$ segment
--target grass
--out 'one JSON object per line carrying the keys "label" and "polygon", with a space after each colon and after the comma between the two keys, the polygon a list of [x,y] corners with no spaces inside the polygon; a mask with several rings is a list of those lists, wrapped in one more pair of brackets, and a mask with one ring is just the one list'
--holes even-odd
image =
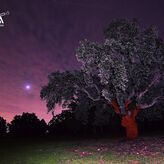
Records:
{"label": "grass", "polygon": [[[118,164],[145,164],[143,163],[152,164],[164,164],[164,154],[162,148],[160,153],[154,156],[150,155],[134,154],[130,152],[124,153],[128,150],[131,151],[128,146],[133,143],[128,142],[120,141],[120,139],[104,139],[94,140],[96,139],[88,140],[76,140],[72,141],[68,140],[63,141],[48,139],[7,139],[0,139],[0,164]],[[154,144],[153,151],[160,151],[155,149],[157,148]],[[136,141],[141,142],[142,141]],[[125,146],[125,151],[124,149]]]}

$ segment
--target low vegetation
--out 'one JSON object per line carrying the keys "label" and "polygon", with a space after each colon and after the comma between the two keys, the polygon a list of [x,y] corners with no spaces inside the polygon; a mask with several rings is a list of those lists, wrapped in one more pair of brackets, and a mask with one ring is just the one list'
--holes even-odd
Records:
{"label": "low vegetation", "polygon": [[151,164],[160,164],[164,163],[164,137],[159,137],[141,137],[134,141],[128,141],[121,139],[87,139],[70,141],[69,139],[62,141],[51,139],[31,139],[25,140],[21,139],[6,139],[0,141],[1,148],[0,153],[0,163],[3,164],[115,164],[119,163],[124,164],[142,164],[146,163]]}

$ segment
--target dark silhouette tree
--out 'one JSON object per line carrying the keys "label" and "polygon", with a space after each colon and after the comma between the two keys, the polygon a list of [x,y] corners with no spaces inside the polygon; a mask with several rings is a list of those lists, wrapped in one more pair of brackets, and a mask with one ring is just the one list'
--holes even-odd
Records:
{"label": "dark silhouette tree", "polygon": [[161,102],[161,103],[156,104],[155,107],[148,108],[144,110],[140,111],[139,115],[138,113],[137,121],[139,125],[139,128],[142,133],[155,133],[153,132],[158,133],[164,133],[164,109],[163,111],[164,107],[164,103]]}
{"label": "dark silhouette tree", "polygon": [[[86,110],[83,109],[85,108],[79,108],[83,106],[79,106],[74,104],[69,104],[69,110],[63,110],[62,113],[55,116],[54,116],[48,124],[48,131],[50,135],[59,136],[69,136],[94,135],[98,136],[99,135],[106,135],[113,132],[109,130],[109,129],[111,122],[112,115],[111,114],[109,108],[105,108],[99,104],[91,107],[91,108],[88,109],[89,105],[85,107]],[[108,128],[106,129],[105,127],[107,126]]]}
{"label": "dark silhouette tree", "polygon": [[[65,72],[57,72],[51,73],[48,77],[49,80],[48,85],[42,87],[42,89],[40,95],[42,100],[46,100],[48,111],[52,111],[52,114],[56,104],[60,104],[64,107],[62,108],[72,109],[70,110],[75,109],[74,116],[75,114],[75,119],[80,121],[84,124],[82,125],[91,126],[99,126],[98,121],[100,123],[99,119],[101,118],[101,123],[103,126],[102,121],[103,123],[102,117],[98,117],[94,114],[97,109],[100,108],[103,110],[103,107],[108,108],[109,112],[108,119],[110,119],[109,115],[113,116],[113,112],[103,97],[98,101],[94,101],[88,97],[90,91],[96,98],[98,94],[97,89],[94,85],[92,87],[88,87],[85,82],[84,73],[80,71],[67,71]],[[102,87],[100,83],[99,78],[95,77],[93,77],[94,82],[100,87]],[[57,116],[53,118],[57,119],[60,117],[60,115]],[[63,116],[63,112],[61,116],[62,116]]]}
{"label": "dark silhouette tree", "polygon": [[62,112],[62,113],[55,116],[54,116],[48,124],[48,130],[50,135],[61,136],[65,135],[65,136],[69,137],[67,136],[74,136],[79,134],[81,129],[82,129],[82,123],[76,119],[75,120],[74,110],[65,110],[63,111]]}
{"label": "dark silhouette tree", "polygon": [[30,136],[35,136],[39,135],[40,136],[45,134],[46,132],[47,126],[46,122],[43,119],[41,120],[40,121],[34,113],[24,113],[21,115],[16,115],[13,119],[9,125],[9,131],[11,135],[20,136],[25,136],[23,137]]}
{"label": "dark silhouette tree", "polygon": [[7,132],[7,125],[6,120],[2,117],[0,117],[0,136],[5,136]]}
{"label": "dark silhouette tree", "polygon": [[[92,79],[93,76],[98,76],[103,87],[100,90],[98,85],[97,87],[100,94],[97,98],[98,101],[101,95],[112,105],[115,112],[121,115],[122,125],[126,128],[127,134],[127,138],[132,139],[136,138],[138,135],[137,122],[136,124],[135,118],[140,110],[152,107],[154,105],[159,102],[163,99],[164,89],[163,85],[164,57],[164,44],[162,40],[158,37],[157,32],[155,28],[151,27],[145,30],[141,30],[138,25],[137,21],[120,20],[116,20],[111,22],[105,31],[105,39],[104,43],[100,44],[92,42],[85,40],[81,42],[79,47],[77,50],[77,57],[78,61],[82,63],[82,69],[86,75],[86,82],[90,85],[95,85]],[[89,97],[94,101],[97,99],[90,94],[89,93]]]}

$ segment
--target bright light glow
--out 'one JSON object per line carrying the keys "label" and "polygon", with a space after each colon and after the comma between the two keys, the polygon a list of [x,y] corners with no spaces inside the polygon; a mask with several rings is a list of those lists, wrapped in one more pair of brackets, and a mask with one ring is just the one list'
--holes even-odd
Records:
{"label": "bright light glow", "polygon": [[30,90],[31,88],[31,86],[30,85],[26,85],[25,88],[26,90]]}

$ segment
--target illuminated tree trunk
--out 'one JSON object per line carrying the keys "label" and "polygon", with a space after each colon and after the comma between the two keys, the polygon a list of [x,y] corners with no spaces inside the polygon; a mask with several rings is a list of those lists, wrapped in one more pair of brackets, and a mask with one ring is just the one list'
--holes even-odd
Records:
{"label": "illuminated tree trunk", "polygon": [[[138,128],[137,123],[135,118],[137,115],[139,111],[139,109],[140,108],[136,107],[133,109],[128,109],[128,107],[130,103],[131,102],[126,101],[128,102],[125,102],[125,104],[126,114],[122,116],[121,117],[121,124],[126,130],[126,135],[127,139],[131,140],[137,138],[138,136]],[[114,109],[114,111],[118,114],[120,114],[120,110],[118,105],[116,101],[112,101],[112,105]]]}
{"label": "illuminated tree trunk", "polygon": [[123,116],[121,121],[121,125],[126,128],[126,135],[127,139],[131,140],[137,138],[138,136],[138,128],[135,118],[131,116],[127,115]]}

